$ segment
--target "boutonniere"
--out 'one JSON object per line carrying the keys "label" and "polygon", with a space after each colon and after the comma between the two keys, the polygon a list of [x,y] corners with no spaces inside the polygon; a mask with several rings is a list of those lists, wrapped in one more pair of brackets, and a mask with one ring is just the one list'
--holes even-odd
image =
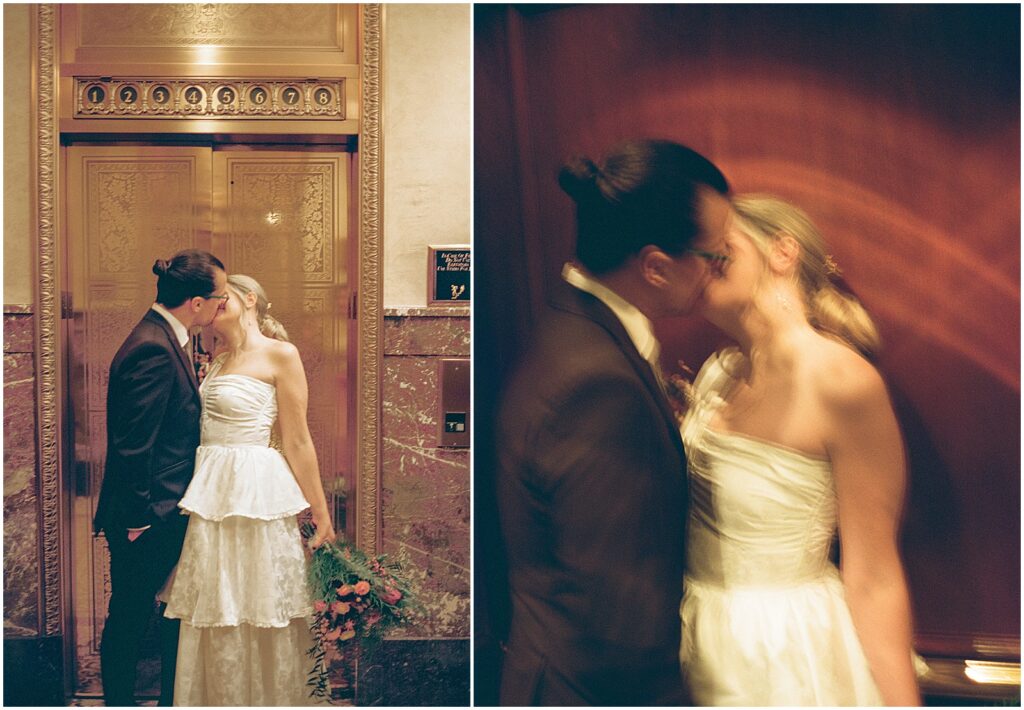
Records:
{"label": "boutonniere", "polygon": [[694,404],[696,395],[693,381],[695,374],[693,370],[687,366],[683,360],[678,360],[677,365],[680,371],[668,375],[665,382],[667,394],[671,405],[678,418],[681,419]]}

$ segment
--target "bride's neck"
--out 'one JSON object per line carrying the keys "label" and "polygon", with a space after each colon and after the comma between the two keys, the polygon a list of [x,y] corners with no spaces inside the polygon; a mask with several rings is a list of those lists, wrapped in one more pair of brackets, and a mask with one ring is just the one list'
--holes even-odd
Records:
{"label": "bride's neck", "polygon": [[751,309],[740,321],[734,336],[749,365],[748,377],[753,379],[762,374],[777,370],[788,371],[799,354],[806,347],[809,336],[813,336],[815,332],[798,303],[791,305]]}
{"label": "bride's neck", "polygon": [[239,324],[236,328],[222,334],[224,346],[224,351],[232,355],[242,353],[256,348],[263,337],[258,328],[252,327],[247,327]]}

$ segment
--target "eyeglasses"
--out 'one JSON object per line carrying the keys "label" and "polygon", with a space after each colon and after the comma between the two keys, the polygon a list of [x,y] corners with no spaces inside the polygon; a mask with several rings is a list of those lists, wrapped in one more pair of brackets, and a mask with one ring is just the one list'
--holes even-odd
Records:
{"label": "eyeglasses", "polygon": [[214,295],[203,297],[206,300],[218,300],[222,301],[222,303],[226,302],[229,298],[229,293],[224,294],[219,296]]}
{"label": "eyeglasses", "polygon": [[725,254],[706,251],[692,248],[684,251],[684,253],[699,257],[707,261],[712,268],[721,271],[732,258]]}

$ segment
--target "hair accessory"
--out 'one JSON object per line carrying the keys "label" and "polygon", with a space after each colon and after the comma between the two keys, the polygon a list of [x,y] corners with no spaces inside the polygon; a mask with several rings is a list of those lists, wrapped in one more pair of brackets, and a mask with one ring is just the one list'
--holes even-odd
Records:
{"label": "hair accessory", "polygon": [[842,272],[835,260],[832,254],[825,255],[824,264],[827,275],[832,276],[838,276],[842,274]]}
{"label": "hair accessory", "polygon": [[272,306],[272,304],[273,303],[269,302],[267,304],[266,310],[270,310]]}

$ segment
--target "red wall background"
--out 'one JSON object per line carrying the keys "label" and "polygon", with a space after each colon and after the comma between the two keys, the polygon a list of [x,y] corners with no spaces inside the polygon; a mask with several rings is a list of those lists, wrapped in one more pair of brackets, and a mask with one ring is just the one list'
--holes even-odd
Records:
{"label": "red wall background", "polygon": [[[1020,642],[1020,6],[791,6],[681,5],[476,6],[475,10],[475,363],[476,629],[479,670],[503,633],[502,563],[493,511],[491,418],[504,376],[527,341],[530,325],[574,243],[573,209],[554,179],[561,164],[575,152],[596,158],[620,140],[642,136],[675,139],[707,155],[725,171],[736,193],[767,190],[803,207],[821,227],[846,278],[880,325],[885,346],[880,365],[892,393],[909,451],[911,478],[903,539],[921,651],[950,655],[969,654],[977,636],[1006,636]],[[681,357],[695,369],[721,340],[710,327],[694,319],[658,323],[666,366]],[[477,674],[478,689],[485,690],[487,679]]]}

